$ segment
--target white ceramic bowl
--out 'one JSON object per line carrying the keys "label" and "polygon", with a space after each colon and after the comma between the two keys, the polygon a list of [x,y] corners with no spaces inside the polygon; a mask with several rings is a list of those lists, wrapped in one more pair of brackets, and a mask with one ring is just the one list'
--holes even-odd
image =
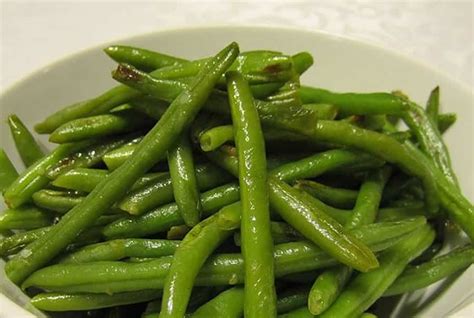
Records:
{"label": "white ceramic bowl", "polygon": [[[110,44],[128,44],[156,50],[192,59],[213,54],[231,41],[238,41],[242,50],[259,49],[273,49],[291,54],[301,51],[310,51],[315,58],[315,64],[303,77],[302,82],[340,91],[389,91],[400,88],[418,103],[424,104],[431,89],[437,85],[441,86],[441,101],[443,111],[457,112],[459,121],[445,136],[464,193],[470,200],[474,200],[473,171],[473,149],[471,139],[473,135],[473,97],[471,89],[443,75],[421,63],[387,50],[354,40],[322,33],[271,27],[226,27],[194,28],[162,31],[121,40]],[[23,169],[4,120],[9,113],[17,113],[30,127],[47,115],[65,105],[97,95],[115,84],[109,75],[115,64],[101,50],[105,45],[83,51],[36,71],[4,92],[0,98],[0,147],[5,149],[19,169]],[[418,313],[425,317],[444,317],[463,308],[463,313],[474,312],[472,305],[474,290],[474,271],[472,266],[453,282],[436,284],[425,290],[405,296],[392,315],[402,317],[411,316]],[[26,307],[37,315],[41,314],[28,306],[28,298],[5,278],[2,267],[0,270],[0,306],[0,316],[14,318],[32,315],[18,306]],[[45,136],[40,138],[44,145],[48,145]],[[451,285],[447,291],[446,285]]]}

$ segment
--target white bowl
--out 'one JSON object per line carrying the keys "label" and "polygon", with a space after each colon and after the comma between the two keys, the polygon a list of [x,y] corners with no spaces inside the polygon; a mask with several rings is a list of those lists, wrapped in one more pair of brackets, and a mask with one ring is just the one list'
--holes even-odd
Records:
{"label": "white bowl", "polygon": [[[339,91],[357,91],[362,92],[402,90],[418,103],[424,104],[431,89],[437,85],[441,86],[441,102],[443,111],[457,112],[459,121],[445,136],[464,194],[472,201],[474,197],[473,172],[473,151],[471,139],[473,135],[473,99],[472,90],[421,63],[387,50],[362,42],[323,33],[273,27],[227,27],[204,27],[162,31],[121,40],[110,44],[127,44],[156,50],[192,59],[211,55],[231,41],[238,41],[242,50],[261,49],[273,49],[291,54],[301,51],[310,51],[315,58],[315,64],[303,77],[303,82]],[[105,45],[85,50],[40,69],[7,90],[0,96],[1,123],[0,146],[6,150],[18,168],[23,169],[11,139],[4,118],[11,113],[16,113],[30,127],[52,112],[68,104],[95,96],[116,84],[109,75],[115,64],[101,50]],[[474,270],[472,265],[446,290],[447,283],[434,285],[427,289],[407,295],[392,316],[410,317],[416,313],[426,317],[443,317],[463,308],[463,313],[473,312]],[[42,314],[28,306],[28,298],[9,282],[0,268],[0,304],[0,316],[14,318],[32,315],[20,307],[26,307],[37,315]],[[41,141],[48,146],[46,137],[42,136]]]}

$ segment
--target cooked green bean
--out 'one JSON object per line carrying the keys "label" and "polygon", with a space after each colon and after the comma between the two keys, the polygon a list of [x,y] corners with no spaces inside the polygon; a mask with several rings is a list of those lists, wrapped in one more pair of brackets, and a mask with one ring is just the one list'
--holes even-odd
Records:
{"label": "cooked green bean", "polygon": [[275,178],[269,178],[270,200],[273,209],[277,211],[283,219],[291,225],[307,238],[322,248],[329,254],[341,262],[358,270],[365,272],[378,266],[377,260],[373,253],[361,242],[345,231],[339,223],[314,206],[309,199],[313,198],[309,196],[303,196],[304,192],[298,190]]}
{"label": "cooked green bean", "polygon": [[314,181],[308,180],[300,180],[296,183],[295,187],[304,191],[308,193],[322,201],[332,206],[339,208],[353,208],[357,198],[357,191],[349,189],[339,188],[334,188]]}
{"label": "cooked green bean", "polygon": [[225,143],[234,140],[234,130],[232,125],[225,125],[221,126],[214,127],[202,133],[199,138],[200,145],[202,150],[208,152],[206,151],[211,151],[216,149]]}
{"label": "cooked green bean", "polygon": [[144,138],[132,157],[102,182],[86,197],[84,201],[71,210],[45,235],[25,248],[31,253],[23,253],[10,260],[5,267],[6,274],[13,282],[20,283],[33,272],[48,262],[73,240],[83,229],[90,225],[116,201],[125,194],[129,187],[156,163],[156,158],[164,154],[176,140],[175,133],[180,133],[187,128],[206,100],[217,81],[238,55],[238,47],[237,43],[232,43],[213,58],[196,77],[190,89],[186,90],[175,99],[158,123],[154,127]]}
{"label": "cooked green bean", "polygon": [[[137,143],[133,143],[131,144],[127,144],[120,147],[111,151],[106,153],[102,158],[104,162],[109,170],[115,170],[133,155],[134,151],[138,148],[139,144]],[[166,157],[164,156],[158,159],[158,161],[163,161]]]}
{"label": "cooked green bean", "polygon": [[320,317],[339,317],[356,316],[360,315],[372,305],[385,291],[402,272],[408,263],[425,250],[433,241],[435,233],[428,225],[415,232],[395,245],[383,252],[380,256],[380,267],[370,272],[358,274],[349,284],[328,310],[327,309]]}
{"label": "cooked green bean", "polygon": [[428,100],[426,106],[426,113],[427,117],[431,120],[433,124],[438,125],[439,125],[438,121],[438,117],[440,112],[440,91],[439,86],[436,86],[431,92]]}
{"label": "cooked green bean", "polygon": [[16,253],[20,250],[26,245],[37,239],[46,233],[50,228],[50,227],[41,228],[32,230],[24,232],[16,233],[10,236],[4,238],[0,238],[0,256],[7,256],[12,255]]}
{"label": "cooked green bean", "polygon": [[277,306],[277,310],[279,314],[282,314],[288,312],[306,304],[309,291],[309,287],[296,287],[298,288],[293,288],[286,290],[282,293],[278,295]]}
{"label": "cooked green bean", "polygon": [[86,192],[91,192],[102,180],[108,176],[109,171],[101,169],[81,168],[75,168],[64,173],[60,175],[54,180],[51,183],[53,186],[66,189],[71,190]]}
{"label": "cooked green bean", "polygon": [[239,318],[243,315],[244,299],[244,292],[243,288],[237,287],[233,287],[219,294],[215,297],[197,309],[191,316],[193,318],[222,317],[231,318]]}
{"label": "cooked green bean", "polygon": [[454,185],[458,185],[457,179],[451,166],[451,162],[447,148],[436,125],[433,121],[421,107],[415,104],[410,102],[410,109],[404,113],[403,120],[411,130],[416,137],[421,149],[434,164],[444,174],[446,179],[453,183]]}
{"label": "cooked green bean", "polygon": [[[287,224],[283,222],[276,222],[272,221],[270,225],[271,228],[271,232],[274,244],[278,244],[290,242],[303,240],[305,238],[293,228]],[[241,235],[239,231],[234,234],[234,242],[237,246],[241,246]]]}
{"label": "cooked green bean", "polygon": [[44,156],[44,153],[30,132],[20,119],[15,115],[10,115],[8,118],[8,122],[12,136],[14,140],[16,147],[21,158],[26,167],[31,165],[38,160]]}
{"label": "cooked green bean", "polygon": [[49,142],[61,143],[75,142],[93,138],[100,138],[117,134],[130,132],[152,126],[153,121],[146,116],[129,109],[128,109],[117,112],[76,119],[68,122],[55,129],[49,137]]}
{"label": "cooked green bean", "polygon": [[[76,292],[108,293],[131,291],[154,288],[162,288],[165,277],[173,260],[173,256],[166,256],[155,260],[138,263],[116,262],[98,262],[75,264],[59,264],[43,268],[33,273],[23,284],[24,288],[34,286],[53,291]],[[309,271],[336,265],[337,261],[311,242],[292,242],[274,246],[275,276],[280,277],[294,273]],[[195,286],[232,285],[244,283],[244,274],[243,259],[240,254],[219,254],[211,256],[202,268],[195,282]],[[376,251],[383,250],[395,244],[412,232],[420,228],[426,222],[424,218],[401,222],[378,223],[350,231],[353,235]]]}
{"label": "cooked green bean", "polygon": [[119,63],[126,63],[148,70],[153,70],[175,65],[180,65],[187,62],[187,60],[173,56],[157,52],[135,47],[119,45],[113,45],[104,49],[104,52],[115,61]]}
{"label": "cooked green bean", "polygon": [[179,240],[184,238],[187,233],[191,230],[191,228],[184,224],[182,225],[178,225],[170,227],[166,234],[166,238],[169,240]]}
{"label": "cooked green bean", "polygon": [[226,76],[229,101],[234,128],[234,134],[239,160],[239,177],[241,204],[242,222],[241,227],[242,253],[244,260],[245,272],[244,311],[246,317],[276,316],[276,294],[274,285],[273,260],[271,253],[273,245],[270,228],[269,202],[267,188],[267,171],[264,141],[259,118],[248,84],[240,74],[235,72],[228,72]]}
{"label": "cooked green bean", "polygon": [[364,115],[387,114],[392,114],[399,115],[407,109],[408,105],[404,100],[390,93],[338,93],[319,88],[314,88],[306,86],[302,86],[299,91],[303,103],[323,103],[332,104],[338,107],[340,111],[344,116],[351,115]]}
{"label": "cooked green bean", "polygon": [[14,209],[10,209],[3,211],[0,217],[0,231],[7,230],[7,229],[14,230],[27,230],[39,228],[46,226],[51,225],[53,221],[53,218],[51,214],[32,206],[25,205]]}
{"label": "cooked green bean", "polygon": [[180,213],[186,225],[192,227],[198,223],[199,223],[202,208],[199,195],[199,188],[195,170],[191,145],[189,141],[188,133],[184,132],[181,136],[176,144],[172,148],[168,150],[168,164],[170,172],[171,181],[173,192],[173,196],[178,207]]}
{"label": "cooked green bean", "polygon": [[0,148],[0,193],[3,193],[5,189],[6,189],[17,179],[18,175],[18,174],[14,166],[3,149]]}
{"label": "cooked green bean", "polygon": [[41,189],[49,183],[49,179],[45,175],[49,169],[61,161],[67,156],[91,144],[91,141],[77,143],[60,145],[48,155],[37,161],[29,167],[5,190],[4,197],[6,203],[10,208],[15,208],[29,201],[35,192]]}
{"label": "cooked green bean", "polygon": [[83,202],[85,197],[80,194],[76,192],[70,191],[61,191],[44,189],[34,193],[32,197],[34,204],[42,208],[64,214],[82,202]]}
{"label": "cooked green bean", "polygon": [[194,281],[200,269],[206,260],[212,253],[240,224],[240,203],[235,203],[222,209],[214,215],[202,221],[194,227],[184,238],[174,254],[174,258],[164,281],[162,303],[160,317],[184,317]]}
{"label": "cooked green bean", "polygon": [[310,312],[306,306],[305,306],[293,310],[284,314],[278,316],[278,318],[312,318],[314,317]]}
{"label": "cooked green bean", "polygon": [[76,294],[54,293],[43,293],[36,295],[31,299],[31,303],[37,308],[42,310],[55,312],[62,311],[68,311],[89,310],[138,303],[152,300],[161,297],[161,290],[150,290],[146,290],[131,292],[110,294]]}
{"label": "cooked green bean", "polygon": [[[184,223],[183,219],[179,213],[177,205],[173,203],[156,208],[156,209],[137,217],[123,218],[111,224],[104,229],[104,235],[109,238],[126,237],[141,237],[157,233],[168,230],[171,226],[180,225]],[[203,216],[207,216],[226,205],[230,204],[239,200],[239,187],[234,183],[224,185],[208,191],[201,194],[201,202],[203,210]]]}
{"label": "cooked green bean", "polygon": [[[173,188],[172,181],[169,174],[167,174],[131,192],[124,196],[118,205],[121,209],[135,215],[139,215],[159,206],[173,201]],[[207,190],[232,180],[232,178],[226,172],[211,164],[202,164],[196,166],[195,174],[196,173],[197,184],[200,190]]]}
{"label": "cooked green bean", "polygon": [[452,274],[468,267],[474,263],[474,249],[471,245],[466,247],[454,249],[448,253],[421,264],[415,266],[407,267],[404,271],[385,292],[383,296],[390,296],[409,292],[426,287]]}
{"label": "cooked green bean", "polygon": [[180,241],[153,239],[140,239],[133,238],[129,239],[117,239],[86,246],[65,256],[60,259],[60,263],[82,263],[98,261],[108,261],[119,260],[128,257],[134,257],[157,258],[162,256],[173,255],[176,249],[179,245]]}
{"label": "cooked green bean", "polygon": [[135,143],[142,138],[137,136],[136,132],[128,135],[108,138],[72,153],[66,156],[50,167],[46,173],[46,176],[52,180],[61,174],[75,168],[86,167],[91,167],[101,162],[104,155],[109,152],[128,143]]}

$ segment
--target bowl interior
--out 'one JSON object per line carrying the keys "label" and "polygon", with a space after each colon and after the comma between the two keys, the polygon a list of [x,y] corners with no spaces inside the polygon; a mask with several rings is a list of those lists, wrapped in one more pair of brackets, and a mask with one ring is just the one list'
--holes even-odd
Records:
{"label": "bowl interior", "polygon": [[[238,41],[242,51],[254,49],[272,49],[291,54],[301,51],[309,51],[315,57],[315,65],[301,78],[304,83],[340,91],[357,91],[361,92],[401,90],[423,106],[431,89],[437,85],[441,86],[441,103],[443,112],[457,112],[459,122],[444,135],[450,150],[454,168],[458,175],[464,194],[470,199],[474,199],[473,172],[473,149],[469,140],[473,135],[473,96],[469,89],[422,64],[400,55],[365,43],[322,33],[280,28],[256,27],[210,27],[163,31],[129,38],[114,43],[139,46],[192,59],[211,55],[231,41]],[[4,120],[9,113],[16,113],[30,127],[52,112],[66,105],[95,96],[115,85],[109,74],[115,65],[98,47],[75,54],[39,70],[10,88],[0,98],[0,147],[4,148],[19,170],[23,169]],[[410,316],[419,311],[430,317],[443,316],[453,311],[473,293],[472,279],[474,272],[472,268],[453,281],[436,284],[426,290],[413,293],[393,303],[398,303],[394,316]],[[16,303],[24,306],[29,301],[18,289],[8,282],[0,268],[0,291]],[[51,148],[44,135],[39,138],[45,147]],[[12,305],[3,300],[0,294],[0,304]]]}

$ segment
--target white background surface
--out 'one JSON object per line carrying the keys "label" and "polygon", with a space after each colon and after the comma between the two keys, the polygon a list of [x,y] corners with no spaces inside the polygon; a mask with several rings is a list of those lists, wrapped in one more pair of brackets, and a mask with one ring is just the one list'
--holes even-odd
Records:
{"label": "white background surface", "polygon": [[268,0],[242,1],[217,0],[213,1],[109,1],[81,1],[77,0],[43,1],[0,0],[1,39],[0,44],[0,90],[4,89],[30,72],[81,49],[133,35],[160,29],[195,25],[224,24],[280,25],[331,32],[361,39],[402,52],[422,61],[473,87],[473,1],[322,1],[272,1]]}

